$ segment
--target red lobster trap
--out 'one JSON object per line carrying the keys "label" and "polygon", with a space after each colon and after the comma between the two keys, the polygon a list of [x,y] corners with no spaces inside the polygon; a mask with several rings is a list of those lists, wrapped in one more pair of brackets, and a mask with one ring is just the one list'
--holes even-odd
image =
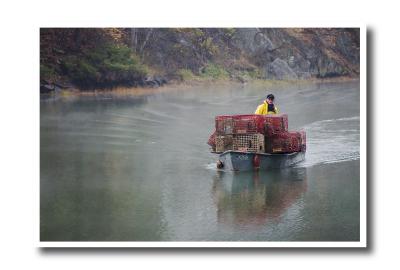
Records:
{"label": "red lobster trap", "polygon": [[287,114],[269,115],[252,115],[223,115],[215,117],[215,131],[210,137],[208,143],[212,148],[214,152],[220,153],[231,150],[235,151],[259,153],[288,153],[306,151],[306,135],[304,131],[296,132],[288,132],[288,118]]}
{"label": "red lobster trap", "polygon": [[[303,147],[305,147],[305,132],[303,131],[301,132],[294,131],[290,132],[284,132],[275,134],[271,136],[266,136],[266,153],[286,153],[299,152],[303,151]],[[303,140],[303,133],[304,135],[304,143]]]}
{"label": "red lobster trap", "polygon": [[285,113],[280,115],[234,115],[230,116],[226,115],[222,116],[217,116],[215,119],[215,125],[217,135],[238,134],[254,134],[258,133],[265,134],[274,134],[288,130],[288,117]]}
{"label": "red lobster trap", "polygon": [[288,118],[287,114],[284,114],[280,115],[268,115],[264,116],[264,134],[270,136],[288,131]]}

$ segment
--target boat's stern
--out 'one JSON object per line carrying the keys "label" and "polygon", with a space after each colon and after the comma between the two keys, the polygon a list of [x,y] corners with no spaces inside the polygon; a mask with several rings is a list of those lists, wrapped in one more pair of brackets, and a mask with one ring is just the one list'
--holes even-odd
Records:
{"label": "boat's stern", "polygon": [[221,169],[235,171],[245,171],[261,169],[269,169],[289,167],[294,165],[304,160],[305,158],[305,152],[297,152],[285,154],[279,154],[255,153],[232,151],[227,151],[219,155],[217,166]]}

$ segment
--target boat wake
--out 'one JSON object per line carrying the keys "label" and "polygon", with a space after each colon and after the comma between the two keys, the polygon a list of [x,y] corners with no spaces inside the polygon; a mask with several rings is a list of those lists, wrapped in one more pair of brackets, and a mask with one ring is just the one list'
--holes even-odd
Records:
{"label": "boat wake", "polygon": [[357,115],[353,117],[316,121],[302,128],[307,132],[307,151],[305,160],[297,165],[297,167],[309,167],[318,164],[323,164],[341,162],[360,159],[360,119]]}

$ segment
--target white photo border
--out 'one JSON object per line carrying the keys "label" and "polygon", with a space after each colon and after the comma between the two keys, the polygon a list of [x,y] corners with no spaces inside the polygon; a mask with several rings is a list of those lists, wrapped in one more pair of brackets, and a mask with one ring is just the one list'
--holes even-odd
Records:
{"label": "white photo border", "polygon": [[[295,24],[267,24],[264,22],[253,22],[240,25],[210,22],[206,23],[202,22],[201,27],[250,27],[273,28],[360,28],[360,147],[360,241],[292,241],[221,241],[203,241],[199,242],[195,241],[122,241],[118,242],[110,241],[89,241],[85,242],[81,241],[40,241],[40,150],[40,141],[38,138],[36,150],[38,148],[37,165],[37,186],[33,202],[36,209],[34,232],[35,246],[43,248],[87,248],[91,247],[108,248],[112,247],[127,248],[133,247],[138,248],[246,248],[313,248],[317,247],[326,248],[367,248],[367,151],[367,58],[367,30],[365,25],[345,24],[316,24],[308,25],[303,23]],[[117,25],[88,25],[76,23],[71,23],[67,25],[35,26],[37,46],[35,56],[39,59],[40,51],[40,28],[53,27],[160,27],[164,28],[183,27],[199,27],[199,24],[190,23],[182,25],[175,22],[161,25],[153,22],[137,23]],[[34,70],[37,75],[37,81],[32,84],[38,86],[39,78],[39,61],[34,66]],[[38,107],[36,111],[40,115],[39,91],[37,91],[38,95],[35,99]],[[38,129],[40,134],[40,120]]]}

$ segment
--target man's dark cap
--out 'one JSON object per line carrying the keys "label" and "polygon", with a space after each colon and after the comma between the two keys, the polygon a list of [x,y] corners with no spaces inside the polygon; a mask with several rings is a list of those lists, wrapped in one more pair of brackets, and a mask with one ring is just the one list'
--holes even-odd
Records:
{"label": "man's dark cap", "polygon": [[274,95],[272,94],[268,94],[267,96],[267,100],[268,99],[274,100]]}

